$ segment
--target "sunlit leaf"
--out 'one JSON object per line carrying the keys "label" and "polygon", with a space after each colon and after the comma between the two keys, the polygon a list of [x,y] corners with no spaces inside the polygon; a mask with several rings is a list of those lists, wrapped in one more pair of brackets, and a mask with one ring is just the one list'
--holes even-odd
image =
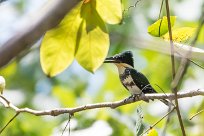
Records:
{"label": "sunlit leaf", "polygon": [[121,22],[122,17],[122,13],[121,0],[96,0],[96,9],[99,14],[106,23],[113,24],[117,24]]}
{"label": "sunlit leaf", "polygon": [[[158,20],[154,23],[148,27],[148,33],[153,36],[158,37],[162,36],[163,35],[168,32],[168,23],[167,18],[165,15],[163,18]],[[176,16],[171,16],[170,18],[171,22],[171,26],[173,26],[175,22],[176,18]]]}
{"label": "sunlit leaf", "polygon": [[12,75],[16,73],[17,69],[17,62],[15,61],[11,62],[13,63],[8,63],[10,64],[5,67],[1,68],[0,73],[0,75],[7,77],[11,77]]}
{"label": "sunlit leaf", "polygon": [[153,128],[148,132],[147,136],[158,136],[158,132]]}
{"label": "sunlit leaf", "polygon": [[[172,38],[174,42],[178,42],[178,43],[182,42],[184,43],[186,42],[194,35],[196,28],[188,27],[182,27],[180,28],[179,28],[172,30]],[[164,35],[163,38],[163,39],[168,40],[169,40],[169,35],[168,33]]]}
{"label": "sunlit leaf", "polygon": [[80,16],[80,10],[82,2],[76,6],[62,21],[57,28],[51,30],[46,33],[43,39],[40,51],[40,55],[41,65],[44,72],[45,73],[49,76],[54,76],[58,74],[64,70],[70,65],[74,58],[75,48],[76,43],[77,39],[77,32],[79,28],[82,21],[82,20]]}
{"label": "sunlit leaf", "polygon": [[82,28],[80,34],[81,34],[81,38],[77,46],[76,58],[80,65],[84,67],[87,70],[91,72],[94,72],[103,62],[107,54],[109,47],[109,38],[106,27],[103,21],[98,14],[95,9],[93,9],[90,2],[88,3],[83,5],[82,9],[81,10],[81,14],[84,20],[83,21]]}

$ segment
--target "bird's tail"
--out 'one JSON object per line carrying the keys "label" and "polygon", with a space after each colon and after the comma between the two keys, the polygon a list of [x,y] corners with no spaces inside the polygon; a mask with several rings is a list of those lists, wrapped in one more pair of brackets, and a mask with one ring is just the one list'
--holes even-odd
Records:
{"label": "bird's tail", "polygon": [[[165,99],[160,99],[161,103],[162,102],[169,107],[169,106],[174,107],[176,106],[170,101]],[[156,84],[155,85],[160,88],[160,91],[161,89],[164,94],[166,93],[162,90],[162,88]],[[158,92],[153,89],[153,92],[156,93]]]}
{"label": "bird's tail", "polygon": [[169,106],[174,107],[176,106],[171,102],[168,100],[164,99],[160,99],[161,103],[162,102],[169,107]]}

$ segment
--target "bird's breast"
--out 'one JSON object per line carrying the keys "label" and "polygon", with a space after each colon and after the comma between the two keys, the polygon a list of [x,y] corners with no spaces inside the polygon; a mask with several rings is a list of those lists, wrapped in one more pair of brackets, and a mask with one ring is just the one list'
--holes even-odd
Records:
{"label": "bird's breast", "polygon": [[131,76],[132,75],[120,75],[120,79],[123,84],[129,91],[132,95],[135,94],[141,94],[142,91],[140,90],[134,82],[134,81]]}

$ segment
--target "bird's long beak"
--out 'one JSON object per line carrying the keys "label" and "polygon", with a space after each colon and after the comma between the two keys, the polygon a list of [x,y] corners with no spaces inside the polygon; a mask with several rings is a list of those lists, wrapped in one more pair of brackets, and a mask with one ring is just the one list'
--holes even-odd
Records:
{"label": "bird's long beak", "polygon": [[119,63],[121,62],[113,57],[109,57],[105,59],[104,63]]}

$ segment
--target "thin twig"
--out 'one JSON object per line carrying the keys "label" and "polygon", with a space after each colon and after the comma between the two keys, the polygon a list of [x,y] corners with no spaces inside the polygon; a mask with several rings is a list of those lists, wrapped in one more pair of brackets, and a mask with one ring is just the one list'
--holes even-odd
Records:
{"label": "thin twig", "polygon": [[162,1],[160,8],[159,16],[158,19],[162,18],[161,17],[161,14],[163,6],[164,0],[160,0]]}
{"label": "thin twig", "polygon": [[161,118],[152,125],[148,128],[150,129],[145,130],[140,136],[144,135],[146,133],[154,127],[159,123],[167,116],[172,112],[173,112],[175,108],[175,107],[171,109],[173,110],[171,110]]}
{"label": "thin twig", "polygon": [[[174,80],[176,72],[175,70],[174,51],[174,47],[172,35],[171,25],[170,14],[169,5],[168,0],[166,0],[166,10],[167,16],[168,26],[169,34],[171,49],[171,55],[172,71],[172,80],[173,78],[172,82]],[[184,127],[180,112],[178,101],[177,96],[177,86],[174,86],[176,87],[172,88],[173,93],[174,91],[175,97],[175,101],[177,114],[179,121],[183,136],[186,136]]]}
{"label": "thin twig", "polygon": [[[162,132],[161,136],[165,136],[165,135],[169,121],[170,121],[171,114],[170,113],[167,117],[167,119],[165,123],[164,128]],[[169,107],[168,110],[168,112],[171,111],[171,107]],[[174,108],[175,108],[175,107],[174,106]]]}
{"label": "thin twig", "polygon": [[19,112],[17,112],[7,123],[0,131],[0,135],[10,123],[21,113]]}
{"label": "thin twig", "polygon": [[168,27],[169,36],[171,48],[171,56],[172,70],[172,75],[173,79],[174,79],[176,71],[175,68],[175,62],[174,58],[175,60],[174,55],[174,47],[172,35],[171,23],[170,16],[169,5],[168,0],[166,0],[166,11],[167,15]]}
{"label": "thin twig", "polygon": [[[176,85],[177,87],[180,82],[181,80],[182,82],[183,77],[185,74],[187,70],[189,63],[188,58],[187,60],[185,56],[184,56],[181,61],[181,63],[178,69],[178,72],[177,72],[175,77],[171,85],[173,89]],[[187,53],[186,56],[190,56],[192,52],[190,51],[192,51],[192,47],[194,47],[200,33],[202,27],[204,23],[204,11],[201,17],[201,22],[200,22],[196,32],[196,35],[193,40],[191,44],[191,48],[190,49]],[[195,64],[192,60],[191,62]]]}
{"label": "thin twig", "polygon": [[204,111],[204,109],[198,112],[189,119],[190,120],[191,120],[198,115]]}
{"label": "thin twig", "polygon": [[[186,72],[189,65],[189,61],[197,65],[197,66],[201,66],[199,65],[198,65],[189,59],[186,59],[184,56],[181,61],[181,63],[178,69],[178,72],[177,72],[175,77],[171,84],[172,88],[174,88],[179,85],[179,82],[180,84]],[[186,55],[187,57],[187,55],[190,56],[192,52],[192,47],[196,45],[195,44],[197,40],[201,29],[204,23],[204,9],[201,16],[201,20],[197,29],[197,31],[194,39],[191,44],[191,48],[190,49]],[[191,120],[193,118],[192,116]]]}
{"label": "thin twig", "polygon": [[125,8],[122,13],[123,13],[123,20],[125,18],[125,14],[127,11],[128,13],[131,8],[136,8],[137,4],[142,0],[137,0],[134,5],[129,6],[126,10]]}
{"label": "thin twig", "polygon": [[[159,14],[158,21],[161,17],[161,14],[163,6],[164,0],[162,0],[162,1]],[[161,25],[162,23],[163,19],[161,19],[159,27],[159,38],[160,36]]]}
{"label": "thin twig", "polygon": [[69,113],[69,118],[66,124],[65,128],[64,128],[61,136],[63,136],[64,133],[68,125],[69,125],[69,136],[70,136],[70,131],[71,133],[70,128],[70,123],[72,115],[70,114]]}

